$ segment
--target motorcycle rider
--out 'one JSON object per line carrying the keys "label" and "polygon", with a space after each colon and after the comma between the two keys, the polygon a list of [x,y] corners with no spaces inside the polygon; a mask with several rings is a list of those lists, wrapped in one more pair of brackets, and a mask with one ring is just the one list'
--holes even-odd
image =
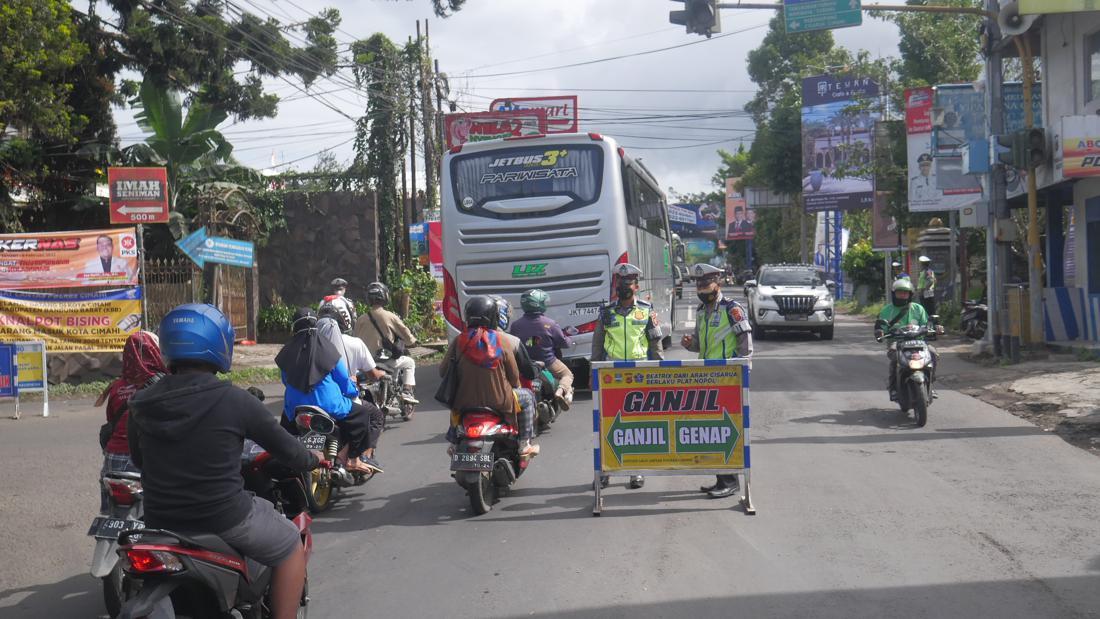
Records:
{"label": "motorcycle rider", "polygon": [[351,318],[353,325],[357,317],[355,304],[352,300],[345,296],[348,284],[347,280],[337,277],[330,282],[330,294],[324,297],[318,306],[318,310],[327,301],[332,301],[344,306]]}
{"label": "motorcycle rider", "polygon": [[[892,303],[884,306],[879,315],[874,327],[876,340],[881,340],[886,332],[897,327],[903,327],[911,325],[922,326],[927,326],[929,322],[928,315],[922,305],[913,303],[913,284],[907,277],[895,281],[892,287]],[[888,387],[891,401],[897,401],[897,356],[896,343],[891,343],[887,351],[890,364]],[[937,354],[934,348],[930,347],[934,365],[937,358]]]}
{"label": "motorcycle rider", "polygon": [[[642,271],[630,263],[620,263],[611,270],[617,298],[613,302],[602,306],[593,337],[591,361],[595,362],[611,360],[662,360],[661,341],[664,337],[655,313],[651,305],[637,298]],[[644,486],[644,476],[637,475],[630,478],[629,487],[634,490]],[[609,483],[609,475],[603,475],[600,480],[601,486],[606,488]]]}
{"label": "motorcycle rider", "polygon": [[374,360],[366,344],[359,338],[351,335],[351,318],[342,304],[330,302],[324,302],[318,314],[317,326],[318,334],[331,341],[340,351],[349,373],[353,380],[357,380],[358,373],[365,372],[371,379],[378,380],[385,376],[385,372],[377,368]]}
{"label": "motorcycle rider", "polygon": [[531,442],[534,436],[534,408],[520,407],[515,390],[520,387],[519,372],[512,344],[499,329],[500,314],[496,303],[487,296],[471,296],[464,308],[466,329],[450,344],[440,365],[440,376],[444,375],[452,365],[457,372],[457,386],[451,412],[448,440],[455,443],[455,429],[459,421],[459,412],[465,408],[487,407],[504,414],[517,416],[517,424],[520,435],[520,453],[526,457],[539,454],[539,446]]}
{"label": "motorcycle rider", "polygon": [[[498,326],[503,338],[507,340],[511,346],[515,357],[520,378],[527,381],[533,381],[540,378],[541,372],[535,364],[520,339],[508,332],[510,321],[510,304],[503,297],[496,295],[490,295],[490,299],[496,304],[498,315]],[[537,399],[534,390],[524,387],[521,380],[521,386],[514,391],[523,413],[533,419],[537,416],[536,407]]]}
{"label": "motorcycle rider", "polygon": [[384,472],[374,455],[384,423],[384,416],[373,404],[353,402],[358,396],[358,388],[352,380],[338,348],[329,340],[318,333],[316,315],[308,308],[302,307],[295,313],[293,327],[294,335],[275,357],[276,365],[280,368],[285,389],[282,425],[290,434],[297,434],[294,418],[294,409],[304,405],[316,406],[332,416],[340,430],[343,447],[339,458],[346,463],[347,469],[364,472]]}
{"label": "motorcycle rider", "polygon": [[391,298],[389,288],[381,282],[374,282],[367,286],[368,303],[372,307],[354,322],[355,335],[365,342],[372,354],[379,355],[384,350],[388,352],[395,370],[402,374],[404,383],[401,397],[407,403],[414,405],[420,404],[414,395],[416,383],[415,373],[416,367],[414,359],[408,355],[408,348],[417,344],[416,338],[398,315],[385,309]]}
{"label": "motorcycle rider", "polygon": [[[733,300],[723,297],[719,280],[722,270],[708,264],[700,263],[691,268],[696,281],[696,290],[701,303],[697,309],[694,335],[683,335],[681,343],[687,350],[698,353],[701,359],[751,358],[753,351],[751,328],[746,309]],[[730,496],[739,490],[738,475],[718,475],[715,485],[700,487],[700,492],[706,492],[712,498],[722,498]]]}
{"label": "motorcycle rider", "polygon": [[247,557],[273,568],[271,591],[272,616],[279,619],[295,618],[302,594],[306,568],[306,554],[296,525],[275,510],[271,503],[243,491],[240,459],[245,439],[251,439],[292,470],[308,471],[323,463],[320,454],[310,452],[280,428],[265,407],[249,393],[217,377],[216,373],[230,371],[235,333],[228,319],[212,305],[186,304],[172,309],[160,323],[161,350],[171,373],[153,385],[136,393],[129,401],[128,439],[132,461],[142,469],[145,524],[151,528],[163,528],[184,533],[214,533]]}
{"label": "motorcycle rider", "polygon": [[917,290],[920,304],[923,306],[928,316],[933,316],[936,312],[936,276],[931,264],[931,259],[927,256],[921,255],[918,260],[920,264],[920,270],[918,276]]}
{"label": "motorcycle rider", "polygon": [[573,400],[573,387],[574,377],[568,366],[556,357],[556,349],[573,347],[573,342],[555,321],[545,315],[550,295],[540,289],[532,289],[523,293],[520,301],[524,314],[511,325],[509,332],[521,340],[532,359],[542,362],[555,378],[558,384],[555,394],[555,398],[562,410],[568,410]]}

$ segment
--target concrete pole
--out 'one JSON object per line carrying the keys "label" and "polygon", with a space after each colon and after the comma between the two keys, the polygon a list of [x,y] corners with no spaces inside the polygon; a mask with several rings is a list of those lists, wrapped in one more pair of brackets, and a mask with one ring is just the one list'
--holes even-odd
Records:
{"label": "concrete pole", "polygon": [[[1000,316],[1001,312],[998,259],[998,250],[995,231],[997,219],[1005,207],[1005,177],[1003,165],[993,162],[987,181],[988,191],[987,236],[986,251],[987,273],[986,291],[988,314],[988,325],[982,347],[996,355],[1000,355]],[[990,40],[992,50],[986,60],[986,96],[990,136],[1003,134],[1003,110],[1002,89],[1003,77],[1002,56],[1000,51],[996,46],[997,40]],[[998,0],[986,0],[986,10],[995,13],[999,10]],[[990,18],[987,22],[988,32],[1000,32],[995,19]]]}

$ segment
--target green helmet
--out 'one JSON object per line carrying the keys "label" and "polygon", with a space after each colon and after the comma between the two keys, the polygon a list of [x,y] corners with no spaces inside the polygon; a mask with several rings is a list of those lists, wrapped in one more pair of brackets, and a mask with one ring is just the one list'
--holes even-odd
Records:
{"label": "green helmet", "polygon": [[893,292],[903,291],[907,291],[911,293],[915,290],[910,279],[907,277],[905,278],[901,278],[895,281],[893,285]]}
{"label": "green helmet", "polygon": [[532,289],[523,293],[521,297],[521,306],[525,313],[541,314],[545,313],[549,299],[549,295],[541,289]]}

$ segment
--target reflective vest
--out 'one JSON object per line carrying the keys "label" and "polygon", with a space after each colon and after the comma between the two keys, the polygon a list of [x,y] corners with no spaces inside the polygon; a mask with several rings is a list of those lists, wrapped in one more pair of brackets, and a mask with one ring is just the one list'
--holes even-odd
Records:
{"label": "reflective vest", "polygon": [[735,330],[735,325],[730,315],[734,305],[724,299],[708,317],[705,313],[705,309],[697,313],[697,319],[702,321],[698,330],[700,339],[699,350],[700,359],[730,359],[738,356],[738,335]]}
{"label": "reflective vest", "polygon": [[604,319],[603,323],[605,331],[604,346],[607,359],[612,360],[645,360],[648,356],[649,342],[647,332],[652,314],[651,308],[637,303],[625,316],[620,314],[616,305],[604,306]]}

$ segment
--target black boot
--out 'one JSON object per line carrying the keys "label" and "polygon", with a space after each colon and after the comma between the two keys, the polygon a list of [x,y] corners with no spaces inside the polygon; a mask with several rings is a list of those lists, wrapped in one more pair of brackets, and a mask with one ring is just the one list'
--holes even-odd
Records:
{"label": "black boot", "polygon": [[644,476],[637,475],[637,476],[630,476],[629,489],[639,489],[643,487],[645,482]]}
{"label": "black boot", "polygon": [[731,475],[724,475],[719,477],[716,487],[707,494],[711,498],[725,498],[733,495],[739,491],[739,477]]}

